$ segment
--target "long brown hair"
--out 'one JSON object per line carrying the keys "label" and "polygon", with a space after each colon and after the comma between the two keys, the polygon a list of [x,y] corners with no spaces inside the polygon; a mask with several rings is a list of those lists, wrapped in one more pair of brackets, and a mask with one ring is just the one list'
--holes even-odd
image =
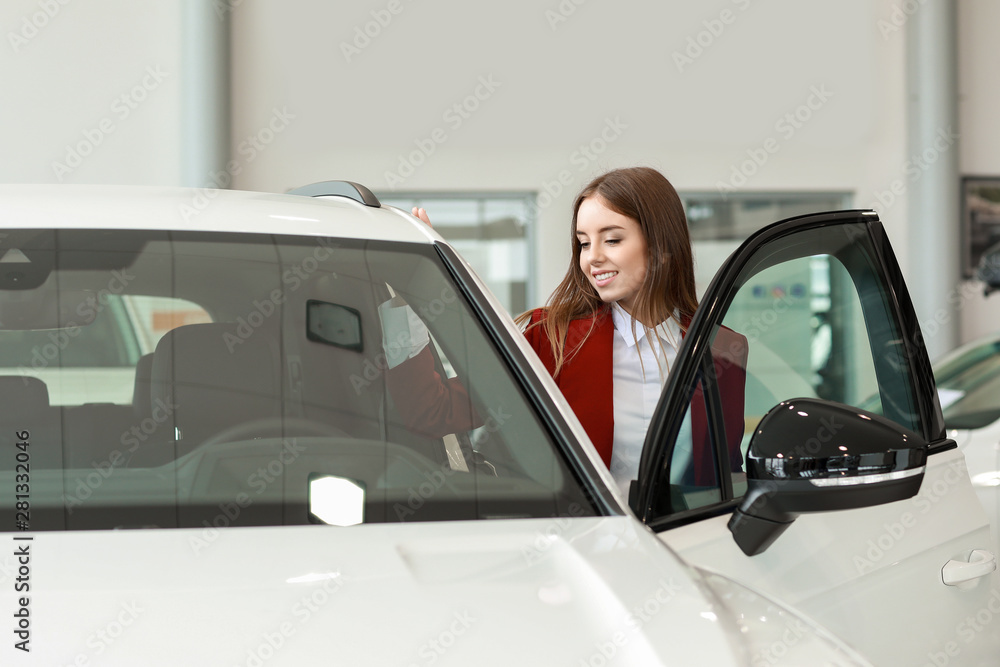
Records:
{"label": "long brown hair", "polygon": [[[579,194],[574,202],[571,232],[572,256],[567,273],[550,297],[544,310],[546,316],[532,326],[542,326],[550,342],[556,363],[554,375],[569,361],[593,330],[593,324],[578,340],[566,341],[570,321],[605,313],[610,305],[604,303],[580,266],[580,242],[576,235],[578,212],[583,200],[598,195],[609,208],[638,222],[647,245],[647,271],[634,301],[631,315],[649,330],[648,322],[654,326],[669,319],[676,319],[682,328],[698,308],[690,238],[685,213],[680,199],[671,183],[659,171],[646,167],[635,167],[610,171],[594,179]],[[522,326],[531,319],[529,311],[516,318]]]}

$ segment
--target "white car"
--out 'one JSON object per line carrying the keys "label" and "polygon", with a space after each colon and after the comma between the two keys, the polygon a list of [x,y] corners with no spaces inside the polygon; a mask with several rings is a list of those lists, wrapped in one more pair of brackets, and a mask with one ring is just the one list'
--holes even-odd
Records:
{"label": "white car", "polygon": [[[649,431],[630,505],[620,494],[573,413],[512,321],[461,258],[436,232],[356,184],[330,181],[287,194],[219,192],[209,200],[195,190],[85,186],[0,186],[0,332],[45,332],[55,349],[42,374],[30,367],[35,348],[12,353],[0,382],[0,523],[9,540],[0,557],[0,614],[9,623],[0,659],[4,665],[575,665],[994,665],[1000,652],[1000,588],[987,517],[973,492],[962,453],[947,436],[915,315],[881,225],[872,211],[827,213],[777,223],[752,236],[723,266],[687,332]],[[434,372],[466,390],[476,427],[457,433],[431,433],[402,418],[396,404],[407,395],[388,368],[396,340],[383,341],[380,305],[404,300],[430,332]],[[108,400],[96,379],[92,396],[49,392],[88,327],[101,327],[114,291],[147,309],[163,328],[153,351],[136,357],[129,400]],[[719,373],[745,374],[744,429],[722,415]],[[732,365],[718,333],[740,331],[750,344],[746,367]],[[883,417],[855,407],[877,391]],[[708,424],[699,436],[684,425]]]}

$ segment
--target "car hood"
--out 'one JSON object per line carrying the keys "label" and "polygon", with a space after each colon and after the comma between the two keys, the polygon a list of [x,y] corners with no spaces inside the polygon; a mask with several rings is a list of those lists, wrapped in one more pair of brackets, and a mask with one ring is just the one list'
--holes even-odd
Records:
{"label": "car hood", "polygon": [[[35,534],[28,544],[30,639],[32,664],[169,665],[304,665],[315,664],[388,665],[635,664],[738,664],[739,641],[701,577],[630,517],[360,525],[352,528],[298,527],[108,531]],[[10,591],[18,567],[9,555],[3,562],[0,586]]]}

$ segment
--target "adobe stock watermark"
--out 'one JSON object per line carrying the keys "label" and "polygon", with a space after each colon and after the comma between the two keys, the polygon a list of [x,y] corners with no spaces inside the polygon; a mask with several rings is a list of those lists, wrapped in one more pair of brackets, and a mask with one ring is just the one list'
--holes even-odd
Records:
{"label": "adobe stock watermark", "polygon": [[280,649],[295,635],[298,630],[312,619],[344,586],[342,576],[325,576],[322,585],[298,599],[291,609],[292,616],[295,622],[288,620],[283,621],[271,630],[261,633],[256,644],[247,649],[242,665],[246,667],[261,667],[275,656]]}
{"label": "adobe stock watermark", "polygon": [[242,173],[244,168],[251,163],[271,145],[279,135],[286,131],[296,116],[285,107],[280,108],[274,107],[270,117],[257,131],[244,137],[237,146],[236,153],[241,158],[228,160],[224,169],[210,172],[204,186],[197,189],[190,203],[181,203],[177,209],[184,221],[189,221],[208,208],[213,200],[217,197],[221,189],[227,188],[231,185],[233,177]]}
{"label": "adobe stock watermark", "polygon": [[950,125],[944,128],[938,128],[932,143],[917,154],[911,154],[907,160],[901,165],[900,170],[905,176],[894,179],[885,190],[876,190],[874,194],[875,200],[869,204],[869,208],[880,209],[883,213],[890,208],[907,192],[909,185],[918,181],[942,156],[953,148],[960,136]]}
{"label": "adobe stock watermark", "polygon": [[7,33],[8,40],[14,52],[18,53],[25,47],[49,25],[55,17],[59,15],[64,7],[73,0],[40,0],[37,4],[39,9],[31,14],[23,17],[17,30],[12,30]]}
{"label": "adobe stock watermark", "polygon": [[[790,294],[786,293],[773,298],[769,307],[760,311],[743,324],[740,330],[750,344],[757,342],[759,338],[781,322],[781,316],[797,303]],[[738,351],[734,348],[731,352]],[[737,346],[740,341],[736,341]]]}
{"label": "adobe stock watermark", "polygon": [[[402,0],[389,0],[384,8],[369,11],[372,18],[361,25],[355,26],[351,42],[341,41],[339,47],[347,63],[351,63],[354,58],[360,55],[366,49],[392,24],[396,17],[404,11],[405,5]],[[407,0],[408,4],[413,0]]]}
{"label": "adobe stock watermark", "polygon": [[569,516],[557,517],[546,523],[545,527],[537,531],[531,543],[523,545],[521,551],[522,557],[529,566],[536,563],[558,542],[561,537],[571,526],[574,519],[588,515],[587,510],[577,503],[572,503],[566,508]]}
{"label": "adobe stock watermark", "polygon": [[466,634],[477,620],[470,612],[468,610],[454,613],[448,627],[423,643],[416,651],[420,662],[410,662],[408,667],[421,667],[433,665],[453,647],[462,636]]}
{"label": "adobe stock watermark", "polygon": [[[672,58],[679,73],[683,73],[686,68],[692,65],[707,52],[725,32],[729,26],[733,25],[737,21],[739,14],[731,9],[725,8],[716,17],[702,21],[703,29],[688,37],[684,49],[672,51]],[[751,6],[753,0],[731,0],[740,12],[744,11]]]}
{"label": "adobe stock watermark", "polygon": [[[578,172],[582,172],[590,168],[609,148],[611,144],[615,143],[629,126],[620,120],[620,115],[613,118],[606,117],[602,128],[592,139],[579,145],[568,157],[568,161]],[[565,190],[573,181],[573,172],[567,168],[562,168],[554,175],[551,181],[542,179],[542,191],[538,194],[534,203],[535,212],[548,208]]]}
{"label": "adobe stock watermark", "polygon": [[561,0],[554,9],[551,8],[546,10],[544,15],[552,32],[556,31],[559,26],[567,21],[571,16],[575,14],[578,8],[586,3],[588,0]]}
{"label": "adobe stock watermark", "polygon": [[612,665],[629,642],[639,631],[665,608],[682,589],[672,578],[668,580],[661,579],[657,583],[657,588],[640,604],[633,607],[626,615],[624,621],[625,630],[618,630],[605,640],[594,644],[592,653],[587,657],[579,660],[578,667],[608,667]]}
{"label": "adobe stock watermark", "polygon": [[160,86],[169,74],[160,69],[160,65],[149,65],[140,81],[113,100],[110,110],[112,115],[103,117],[95,126],[82,131],[83,138],[76,142],[66,145],[66,151],[62,162],[52,161],[52,172],[61,183],[66,176],[72,173],[83,164],[84,159],[92,155],[108,136],[118,129],[118,123],[123,123],[149,98],[150,94]]}
{"label": "adobe stock watermark", "polygon": [[[405,502],[394,502],[393,511],[397,520],[401,522],[414,515],[443,488],[448,484],[448,480],[457,473],[470,474],[461,468],[456,466],[449,459],[449,464],[429,472],[422,472],[421,476],[425,480],[419,484],[408,488]],[[510,419],[512,415],[506,412],[502,406],[499,410],[489,409],[486,417],[476,436],[475,446],[480,447]],[[488,471],[492,466],[487,459],[472,460],[473,466],[478,463],[481,469]]]}
{"label": "adobe stock watermark", "polygon": [[824,85],[812,86],[803,103],[782,115],[775,121],[773,128],[779,137],[768,136],[759,146],[745,150],[747,158],[730,166],[730,176],[728,181],[716,181],[716,188],[725,200],[727,195],[742,187],[764,167],[771,157],[779,152],[783,142],[791,140],[835,94]]}
{"label": "adobe stock watermark", "polygon": [[[415,341],[413,333],[408,329],[404,329],[392,336],[392,332],[382,332],[390,338],[383,341],[383,349],[372,358],[366,357],[362,365],[361,374],[353,373],[349,379],[357,396],[363,391],[390,369],[390,359],[398,360],[405,355],[409,355],[413,348],[426,340]],[[419,312],[419,317],[423,324],[433,323],[459,298],[450,285],[446,285],[437,297],[423,305],[418,305],[414,313]],[[400,307],[412,310],[409,304]]]}
{"label": "adobe stock watermark", "polygon": [[[990,629],[1000,613],[1000,590],[992,589],[986,603],[973,614],[967,616],[957,624],[951,639],[935,647],[926,654],[926,661],[921,663],[920,667],[946,667],[951,664],[952,660],[961,656],[963,648],[968,646],[985,631]],[[962,660],[957,664],[967,664],[966,660]]]}
{"label": "adobe stock watermark", "polygon": [[891,35],[901,30],[905,25],[912,15],[914,15],[927,0],[904,0],[893,5],[888,18],[881,18],[875,23],[883,39],[888,40]]}
{"label": "adobe stock watermark", "polygon": [[767,646],[761,648],[751,657],[750,664],[754,667],[762,667],[766,665],[782,664],[788,654],[801,640],[804,636],[811,635],[814,631],[805,624],[801,619],[792,617],[786,620],[785,629],[780,637]]}
{"label": "adobe stock watermark", "polygon": [[874,570],[879,563],[902,541],[907,533],[919,523],[919,518],[926,515],[957,486],[969,478],[964,459],[950,463],[943,471],[940,478],[936,479],[931,483],[923,482],[918,494],[909,500],[913,509],[903,512],[895,522],[883,524],[883,531],[876,537],[867,541],[865,554],[854,555],[853,562],[858,573],[862,575]]}
{"label": "adobe stock watermark", "polygon": [[75,667],[89,667],[93,664],[92,659],[102,655],[106,651],[129,629],[134,625],[140,616],[146,610],[134,601],[122,603],[117,615],[102,626],[87,635],[85,645],[90,651],[83,651],[77,654],[70,666]]}
{"label": "adobe stock watermark", "polygon": [[[317,271],[322,267],[324,262],[328,262],[340,246],[324,237],[317,237],[317,244],[311,254],[299,262],[282,271],[281,282],[286,287],[274,289],[262,299],[252,300],[252,309],[244,316],[237,316],[234,330],[222,333],[222,338],[230,354],[234,353],[237,347],[248,341],[261,326],[270,318],[281,311],[281,306],[285,301],[288,294],[296,291]],[[329,271],[327,275],[335,279],[339,276],[335,273]]]}
{"label": "adobe stock watermark", "polygon": [[[823,449],[823,445],[832,441],[845,426],[832,415],[828,417],[821,417],[815,430],[811,436],[791,446],[791,443],[786,443],[786,450],[783,456],[793,459],[807,459],[813,457]],[[773,496],[788,483],[788,478],[776,478],[778,479],[760,480],[757,484],[761,492],[753,501],[754,510],[759,510],[767,505]]]}
{"label": "adobe stock watermark", "polygon": [[52,165],[53,173],[60,182],[83,164],[84,159],[92,155],[108,136],[116,131],[120,123],[126,121],[151,95],[170,74],[161,69],[159,65],[146,66],[143,77],[128,90],[115,98],[110,105],[110,116],[105,116],[92,127],[83,130],[81,139],[66,146],[63,161],[53,161]]}
{"label": "adobe stock watermark", "polygon": [[259,466],[257,470],[249,474],[245,480],[246,486],[253,490],[253,495],[244,491],[237,493],[233,500],[219,503],[219,512],[210,520],[205,518],[202,522],[203,530],[189,537],[189,545],[196,556],[216,542],[221,534],[220,530],[231,526],[272,484],[283,479],[286,468],[293,465],[307,449],[299,444],[295,437],[281,440],[281,451],[265,465]]}
{"label": "adobe stock watermark", "polygon": [[495,80],[493,73],[479,76],[477,84],[471,93],[454,102],[443,111],[441,118],[448,128],[436,127],[425,136],[414,140],[415,150],[399,155],[396,171],[384,171],[385,184],[393,190],[414,174],[441,145],[447,142],[450,137],[449,131],[454,132],[460,129],[480,107],[482,103],[490,99],[503,84]]}
{"label": "adobe stock watermark", "polygon": [[14,551],[8,551],[0,556],[0,584],[16,581],[16,578],[19,574],[19,563]]}
{"label": "adobe stock watermark", "polygon": [[[919,322],[920,327],[910,340],[913,344],[908,348],[902,345],[897,345],[892,348],[892,354],[888,360],[891,365],[898,370],[902,370],[906,361],[913,354],[917,353],[925,342],[938,334],[940,330],[955,318],[973,298],[981,293],[981,284],[973,281],[964,281],[959,283],[948,292],[947,303],[951,309],[939,308]],[[908,334],[901,334],[905,339]]]}
{"label": "adobe stock watermark", "polygon": [[62,500],[68,514],[72,514],[75,507],[82,505],[90,498],[117,469],[127,466],[131,457],[164,423],[168,422],[179,406],[157,398],[150,415],[120,435],[121,449],[115,449],[105,458],[100,461],[91,460],[93,470],[85,475],[77,478],[75,487],[72,492],[63,494]]}
{"label": "adobe stock watermark", "polygon": [[[98,291],[89,293],[83,300],[78,303],[75,311],[80,320],[67,322],[62,328],[52,330],[46,335],[51,342],[32,347],[30,364],[32,370],[40,371],[59,359],[60,355],[80,334],[83,326],[91,324],[104,310],[115,296],[122,294],[128,285],[136,276],[127,269],[117,270],[111,271],[111,277],[105,287]],[[26,366],[21,365],[18,370],[25,385],[29,384],[32,374]]]}

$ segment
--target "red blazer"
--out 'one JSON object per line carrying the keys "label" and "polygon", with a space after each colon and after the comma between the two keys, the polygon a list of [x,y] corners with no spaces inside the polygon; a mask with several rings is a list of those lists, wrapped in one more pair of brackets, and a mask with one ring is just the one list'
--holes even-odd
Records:
{"label": "red blazer", "polygon": [[[610,467],[614,430],[613,381],[613,339],[615,328],[609,311],[605,310],[592,317],[572,321],[567,332],[567,356],[576,352],[562,367],[554,379],[588,434],[605,464]],[[740,449],[744,428],[744,408],[746,368],[748,349],[746,337],[722,326],[711,347],[719,385],[731,467],[733,471],[742,470],[742,453]],[[699,383],[692,398],[692,432],[695,457],[695,482],[700,485],[716,484],[712,453],[708,445],[707,416],[702,387]],[[530,326],[546,317],[543,310],[537,308],[532,314],[526,337],[550,373],[555,371],[555,359],[543,326]],[[591,334],[580,344],[589,330]]]}
{"label": "red blazer", "polygon": [[[554,379],[605,463],[610,466],[614,431],[613,383],[613,346],[614,322],[606,309],[592,317],[571,321],[567,335],[567,356],[572,355]],[[467,391],[457,377],[445,380],[435,371],[433,357],[428,346],[419,354],[388,372],[388,386],[404,425],[429,437],[438,437],[480,426],[481,421],[471,404]],[[743,434],[745,377],[747,342],[745,337],[723,326],[714,342],[712,351],[719,383],[731,465],[734,471],[742,470],[742,457],[739,446]],[[696,484],[715,484],[711,451],[707,444],[708,428],[701,385],[692,398],[692,429],[694,440]],[[542,326],[529,326],[544,318],[544,310],[538,309],[532,313],[526,338],[550,373],[555,371],[555,359]]]}

